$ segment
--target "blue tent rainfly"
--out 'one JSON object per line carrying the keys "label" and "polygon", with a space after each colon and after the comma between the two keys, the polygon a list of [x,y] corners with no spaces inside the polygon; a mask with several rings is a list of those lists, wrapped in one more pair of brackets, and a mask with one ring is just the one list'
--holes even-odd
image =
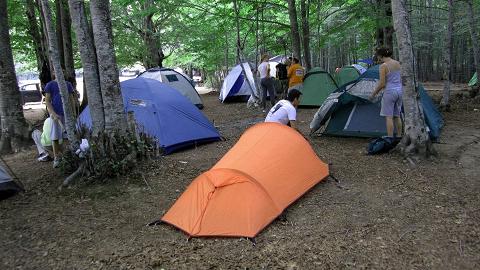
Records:
{"label": "blue tent rainfly", "polygon": [[[199,109],[177,91],[166,84],[156,80],[139,77],[121,83],[121,90],[126,112],[133,112],[137,125],[137,132],[142,132],[153,137],[157,140],[158,146],[162,148],[165,154],[169,154],[177,150],[198,144],[220,140],[220,135],[213,125],[202,113]],[[89,128],[93,126],[88,105],[79,117],[79,123]]]}

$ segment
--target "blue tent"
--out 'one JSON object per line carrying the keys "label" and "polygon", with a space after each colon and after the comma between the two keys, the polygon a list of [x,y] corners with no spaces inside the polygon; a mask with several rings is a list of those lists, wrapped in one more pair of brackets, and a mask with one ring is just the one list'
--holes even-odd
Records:
{"label": "blue tent", "polygon": [[[372,137],[378,137],[386,135],[386,126],[384,118],[380,116],[380,108],[381,110],[380,98],[377,102],[371,103],[368,98],[375,88],[379,79],[379,64],[369,69],[356,80],[339,88],[326,99],[322,106],[315,115],[310,125],[311,131],[316,132],[321,126],[326,124],[323,134],[339,136]],[[443,119],[435,104],[421,84],[418,88],[427,126],[428,126],[430,138],[434,141],[438,141],[443,124]]]}
{"label": "blue tent", "polygon": [[[121,88],[125,109],[127,112],[133,112],[138,128],[137,132],[143,132],[155,138],[159,146],[164,150],[164,154],[168,154],[179,149],[194,145],[196,144],[220,140],[220,136],[218,132],[206,117],[189,100],[174,89],[163,83],[156,80],[139,77],[121,83]],[[90,129],[92,125],[89,108],[88,105],[79,117],[79,122]]]}

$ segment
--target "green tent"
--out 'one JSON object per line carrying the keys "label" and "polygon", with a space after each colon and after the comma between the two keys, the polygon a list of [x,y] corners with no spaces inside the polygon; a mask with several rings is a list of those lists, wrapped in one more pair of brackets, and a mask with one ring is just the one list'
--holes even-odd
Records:
{"label": "green tent", "polygon": [[476,85],[477,83],[477,73],[475,72],[468,84],[468,86],[472,87]]}
{"label": "green tent", "polygon": [[335,80],[337,84],[337,85],[341,86],[353,81],[359,78],[360,74],[358,70],[353,66],[345,66],[340,69],[340,70],[335,76]]}
{"label": "green tent", "polygon": [[326,98],[335,90],[338,88],[337,85],[332,77],[329,73],[318,67],[314,67],[304,76],[304,79],[302,93],[303,94],[300,101],[300,106],[321,106]]}

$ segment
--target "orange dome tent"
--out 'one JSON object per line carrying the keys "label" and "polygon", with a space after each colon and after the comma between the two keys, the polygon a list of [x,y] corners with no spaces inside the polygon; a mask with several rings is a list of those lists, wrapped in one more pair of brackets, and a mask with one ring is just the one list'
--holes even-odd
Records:
{"label": "orange dome tent", "polygon": [[328,165],[324,163],[318,158],[309,144],[298,132],[291,128],[277,123],[260,123],[248,129],[233,148],[214,166],[208,171],[197,177],[164,216],[161,220],[179,228],[191,236],[231,236],[254,237],[273,220],[281,214],[283,210],[319,182],[328,176]]}

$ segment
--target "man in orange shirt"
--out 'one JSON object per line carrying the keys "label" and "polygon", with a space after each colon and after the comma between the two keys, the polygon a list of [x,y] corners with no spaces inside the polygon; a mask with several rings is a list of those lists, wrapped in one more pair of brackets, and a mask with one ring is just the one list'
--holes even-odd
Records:
{"label": "man in orange shirt", "polygon": [[301,90],[303,85],[304,69],[299,63],[298,59],[294,57],[293,60],[292,64],[289,68],[287,74],[287,75],[289,82],[289,86],[288,90],[289,92],[292,88],[293,89]]}

